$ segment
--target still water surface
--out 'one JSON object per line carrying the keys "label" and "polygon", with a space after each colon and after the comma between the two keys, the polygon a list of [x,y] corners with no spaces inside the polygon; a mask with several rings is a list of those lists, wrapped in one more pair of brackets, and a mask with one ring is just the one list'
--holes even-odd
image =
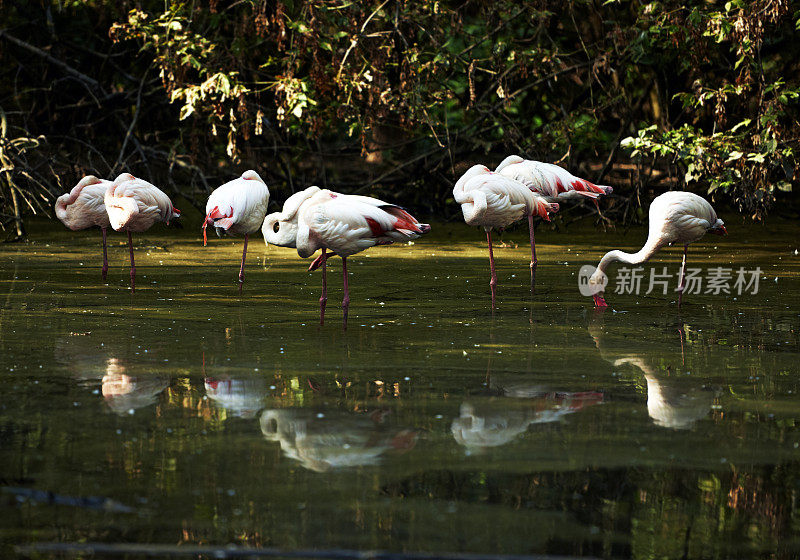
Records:
{"label": "still water surface", "polygon": [[[95,542],[440,552],[590,556],[609,558],[792,558],[800,554],[800,303],[800,261],[796,226],[777,222],[766,227],[732,226],[730,238],[707,238],[690,249],[690,265],[762,268],[758,295],[690,295],[679,313],[673,295],[607,295],[613,310],[597,314],[576,287],[579,265],[596,262],[607,247],[638,248],[645,235],[643,229],[604,233],[594,229],[539,232],[537,295],[529,297],[525,228],[504,235],[509,247],[496,250],[500,283],[496,313],[489,309],[488,264],[481,231],[445,225],[417,244],[376,248],[352,258],[350,322],[346,331],[341,328],[339,259],[331,259],[327,324],[317,326],[320,277],[292,252],[252,241],[243,296],[235,288],[242,241],[215,239],[204,249],[195,231],[153,230],[137,238],[137,293],[129,293],[124,236],[111,234],[109,281],[101,283],[99,231],[71,233],[42,223],[28,244],[0,245],[0,556],[14,556],[18,544]],[[667,266],[677,274],[680,249],[669,249],[644,268]]]}

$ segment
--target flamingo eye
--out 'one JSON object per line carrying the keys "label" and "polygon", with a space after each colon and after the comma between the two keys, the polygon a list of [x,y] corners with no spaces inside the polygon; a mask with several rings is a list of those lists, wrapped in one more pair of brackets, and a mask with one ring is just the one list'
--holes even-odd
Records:
{"label": "flamingo eye", "polygon": [[275,222],[272,229],[273,229],[273,232],[278,233],[280,226],[279,222]]}

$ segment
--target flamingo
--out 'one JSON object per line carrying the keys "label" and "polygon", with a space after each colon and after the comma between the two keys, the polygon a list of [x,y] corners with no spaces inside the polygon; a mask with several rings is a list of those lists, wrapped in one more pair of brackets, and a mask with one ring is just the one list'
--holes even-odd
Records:
{"label": "flamingo", "polygon": [[453,190],[455,201],[461,205],[465,222],[469,225],[483,226],[486,232],[489,251],[491,278],[490,284],[493,310],[495,306],[497,277],[494,263],[491,232],[493,228],[502,229],[526,216],[528,217],[531,246],[531,291],[534,291],[536,261],[533,227],[533,216],[538,215],[549,222],[549,212],[557,212],[559,207],[557,203],[548,202],[545,198],[531,191],[525,184],[490,170],[482,165],[474,165],[456,183]]}
{"label": "flamingo", "polygon": [[123,173],[116,178],[106,191],[104,200],[110,223],[114,230],[127,232],[131,266],[130,274],[131,280],[131,290],[135,292],[135,267],[131,232],[143,232],[159,221],[168,223],[171,219],[180,217],[180,211],[173,206],[171,201],[165,193],[147,181],[136,178],[129,173]]}
{"label": "flamingo", "polygon": [[[703,198],[693,193],[680,191],[670,191],[657,196],[650,205],[649,214],[649,231],[647,240],[642,248],[634,254],[627,253],[617,250],[610,251],[603,256],[596,270],[589,279],[589,284],[602,285],[606,269],[612,262],[617,261],[627,264],[639,264],[648,260],[664,246],[679,243],[684,245],[682,264],[680,272],[678,308],[682,306],[682,295],[685,288],[685,273],[688,245],[700,239],[708,232],[720,235],[728,235],[723,221],[719,219],[713,207]],[[608,306],[601,291],[593,295],[595,307],[604,308]]]}
{"label": "flamingo", "polygon": [[310,264],[309,272],[323,266],[323,286],[320,301],[320,325],[324,324],[324,315],[327,297],[326,262],[331,253],[342,257],[344,295],[342,303],[344,324],[346,328],[350,300],[346,258],[370,247],[414,239],[430,231],[430,226],[419,222],[404,209],[374,198],[356,195],[346,195],[312,186],[289,197],[286,201],[282,212],[270,214],[264,220],[262,231],[267,244],[296,248],[300,257],[307,258],[321,248],[323,253]]}
{"label": "flamingo", "polygon": [[104,202],[105,191],[112,182],[90,175],[82,178],[70,192],[61,196],[56,200],[55,209],[56,216],[65,226],[74,231],[80,230],[95,226],[101,227],[103,242],[103,256],[102,279],[106,279],[108,267],[106,238],[107,230],[110,225],[109,217]]}
{"label": "flamingo", "polygon": [[[526,160],[517,155],[510,155],[504,159],[494,171],[524,184],[532,191],[544,197],[551,202],[556,202],[565,200],[590,199],[597,205],[598,196],[609,194],[614,190],[609,186],[596,185],[586,180],[575,176],[561,167],[557,165],[530,160]],[[533,258],[532,265],[535,270],[537,263],[535,248],[535,239],[531,229],[531,237]]]}
{"label": "flamingo", "polygon": [[244,245],[239,275],[239,289],[241,293],[244,279],[244,269],[249,235],[259,230],[265,217],[269,200],[269,189],[256,171],[248,170],[243,173],[241,177],[224,184],[213,191],[208,199],[206,207],[206,216],[202,227],[204,246],[208,245],[206,231],[208,224],[216,228],[219,234],[221,230],[235,234],[244,234]]}
{"label": "flamingo", "polygon": [[609,186],[596,185],[584,179],[575,176],[561,167],[553,164],[524,159],[517,155],[510,155],[502,161],[494,171],[523,183],[534,192],[548,198],[549,201],[554,201],[589,198],[596,201],[599,196],[612,193],[613,189]]}
{"label": "flamingo", "polygon": [[415,446],[418,435],[417,431],[388,423],[385,419],[386,414],[380,411],[355,413],[336,410],[325,410],[324,414],[311,410],[299,408],[264,409],[260,417],[261,432],[268,441],[278,442],[284,455],[312,471],[319,472],[379,464],[386,453],[405,453]]}

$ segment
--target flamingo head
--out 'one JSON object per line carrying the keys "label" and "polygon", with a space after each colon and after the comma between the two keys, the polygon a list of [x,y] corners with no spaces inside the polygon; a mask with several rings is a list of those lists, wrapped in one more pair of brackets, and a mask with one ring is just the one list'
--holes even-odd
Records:
{"label": "flamingo head", "polygon": [[115,183],[113,184],[119,184],[123,182],[132,181],[130,180],[135,180],[135,178],[132,174],[125,172],[127,173],[122,173],[115,178],[113,182]]}
{"label": "flamingo head", "polygon": [[283,247],[296,248],[296,243],[298,227],[296,217],[296,214],[293,219],[286,219],[284,213],[280,212],[276,212],[266,216],[262,226],[262,233],[267,245],[271,244]]}
{"label": "flamingo head", "polygon": [[463,188],[467,181],[477,176],[492,172],[484,165],[477,164],[471,167],[458,179],[453,189]]}
{"label": "flamingo head", "polygon": [[603,296],[602,293],[597,293],[593,295],[593,298],[595,307],[599,309],[603,309],[608,307],[608,305]]}
{"label": "flamingo head", "polygon": [[498,166],[495,171],[499,173],[505,166],[521,163],[525,160],[521,156],[517,155],[510,155],[503,160]]}
{"label": "flamingo head", "polygon": [[253,170],[246,170],[241,176],[242,179],[247,180],[254,180],[266,184],[257,172]]}
{"label": "flamingo head", "polygon": [[715,223],[709,230],[709,232],[718,235],[722,235],[727,236],[728,233],[723,221],[721,219],[717,219]]}

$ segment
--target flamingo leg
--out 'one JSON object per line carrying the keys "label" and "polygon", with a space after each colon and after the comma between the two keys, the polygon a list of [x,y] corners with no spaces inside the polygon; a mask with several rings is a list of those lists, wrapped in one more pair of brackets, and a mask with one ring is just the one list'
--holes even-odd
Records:
{"label": "flamingo leg", "polygon": [[322,293],[319,300],[320,308],[320,326],[324,325],[324,316],[327,300],[327,253],[325,247],[322,250]]}
{"label": "flamingo leg", "polygon": [[492,305],[492,309],[496,308],[495,307],[496,291],[497,282],[497,278],[493,255],[492,242],[491,230],[487,230],[487,240],[488,244],[491,274],[490,287],[491,291]]}
{"label": "flamingo leg", "polygon": [[682,298],[685,287],[686,280],[685,275],[686,262],[688,249],[688,244],[684,246],[684,251],[680,273],[679,288],[678,286],[679,295],[678,308],[680,309],[682,302]]}
{"label": "flamingo leg", "polygon": [[130,259],[131,265],[130,272],[131,284],[131,288],[132,294],[135,290],[135,267],[134,256],[131,231],[127,230]]}
{"label": "flamingo leg", "polygon": [[100,228],[102,232],[103,246],[103,266],[101,270],[102,278],[105,282],[107,275],[108,268],[107,251],[107,232],[105,227]]}
{"label": "flamingo leg", "polygon": [[530,239],[531,245],[531,261],[530,265],[531,271],[531,294],[535,294],[535,278],[538,261],[536,256],[535,241],[534,231],[533,216],[532,214],[528,216],[529,228]]}
{"label": "flamingo leg", "polygon": [[248,234],[245,234],[244,239],[244,244],[242,257],[239,275],[239,289],[240,295],[243,287],[244,275],[244,271],[246,255],[248,240]]}
{"label": "flamingo leg", "polygon": [[349,293],[348,276],[346,264],[346,257],[342,256],[343,274],[343,281],[344,295],[342,304],[343,312],[343,325],[346,330],[350,298]]}

